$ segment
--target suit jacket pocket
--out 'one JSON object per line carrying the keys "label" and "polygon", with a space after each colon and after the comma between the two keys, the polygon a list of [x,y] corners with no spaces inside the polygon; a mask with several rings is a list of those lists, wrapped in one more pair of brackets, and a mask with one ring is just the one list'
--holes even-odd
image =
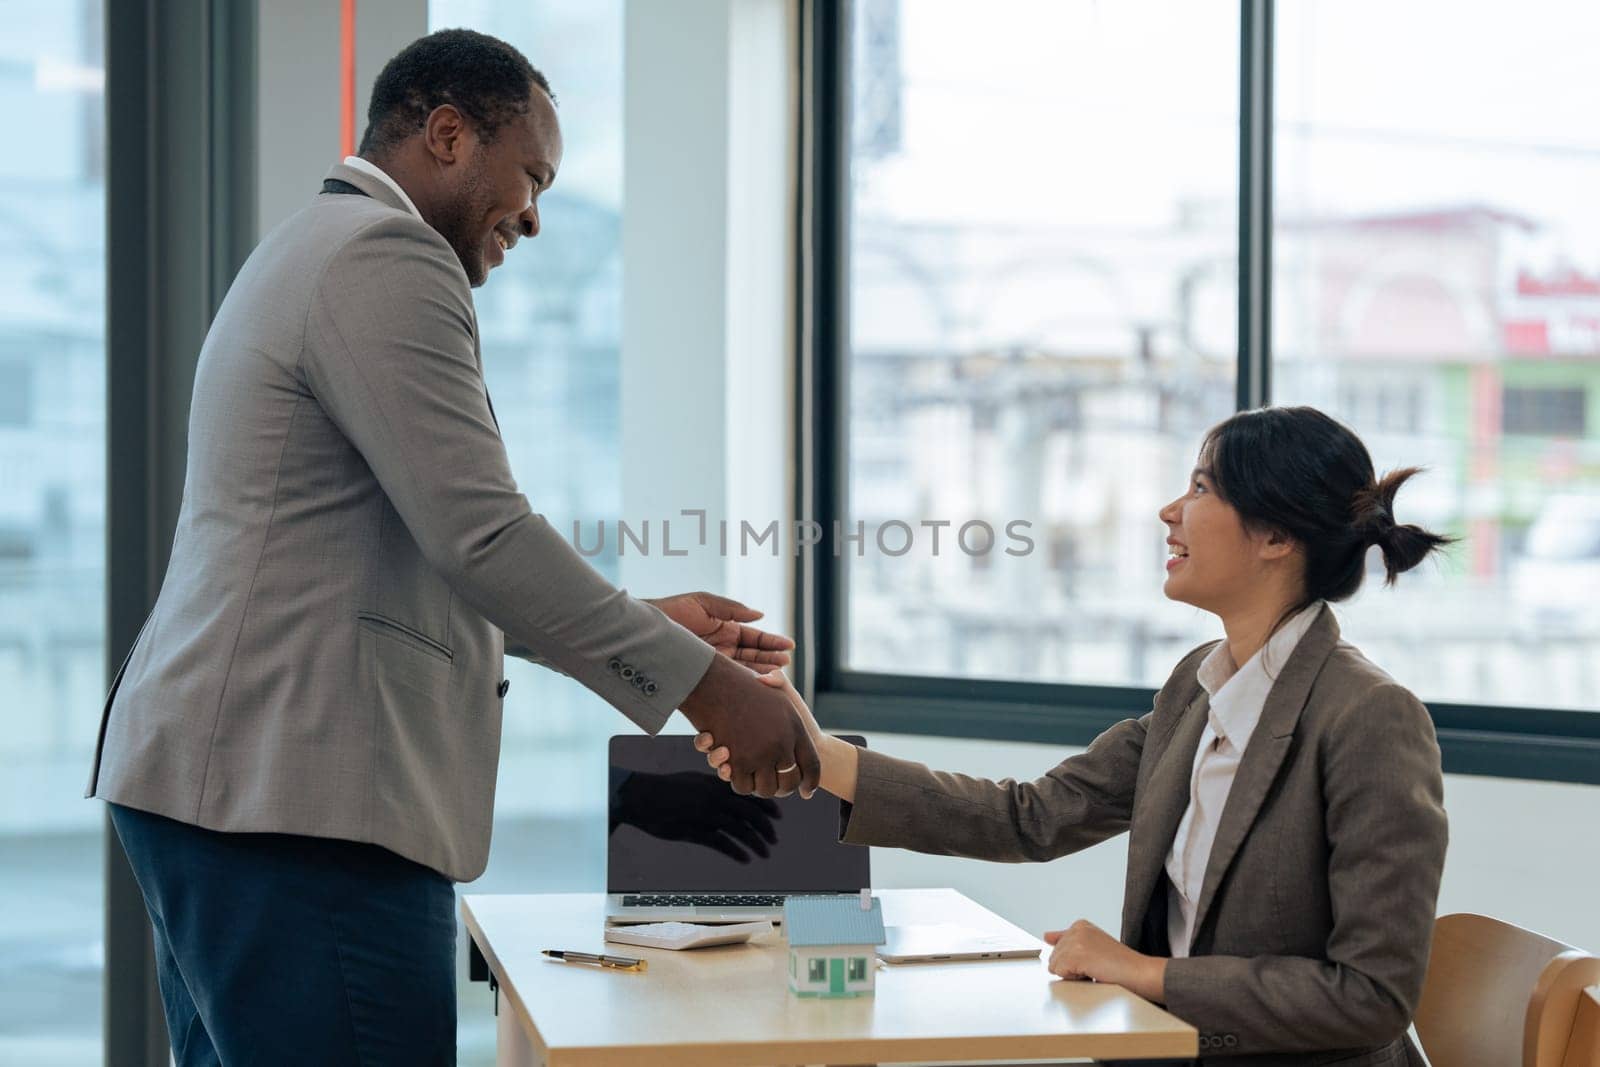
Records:
{"label": "suit jacket pocket", "polygon": [[376,711],[389,730],[416,730],[419,724],[437,721],[448,708],[453,665],[432,641],[384,624],[374,624],[363,618],[358,635],[357,666],[362,683]]}
{"label": "suit jacket pocket", "polygon": [[361,626],[371,632],[400,643],[449,663],[453,662],[453,649],[413,628],[375,612],[363,611],[356,614]]}

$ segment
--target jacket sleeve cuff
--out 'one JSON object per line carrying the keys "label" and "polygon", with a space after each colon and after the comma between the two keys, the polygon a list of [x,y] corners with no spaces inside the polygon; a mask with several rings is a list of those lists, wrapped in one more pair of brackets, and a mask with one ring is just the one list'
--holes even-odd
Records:
{"label": "jacket sleeve cuff", "polygon": [[623,665],[614,658],[607,666],[607,685],[598,691],[621,712],[647,733],[657,734],[704,676],[717,652],[706,643],[663,617],[664,635],[651,649],[653,693],[637,687],[623,677]]}
{"label": "jacket sleeve cuff", "polygon": [[866,748],[859,748],[855,797],[854,802],[841,804],[840,841],[848,844],[894,846],[903,836],[903,824],[908,815],[921,809],[916,802],[918,790],[905,785],[893,772],[893,768],[906,762]]}

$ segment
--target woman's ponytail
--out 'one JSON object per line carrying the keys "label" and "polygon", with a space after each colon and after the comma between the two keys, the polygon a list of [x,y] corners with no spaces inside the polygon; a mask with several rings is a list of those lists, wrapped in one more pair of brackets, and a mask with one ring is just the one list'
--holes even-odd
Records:
{"label": "woman's ponytail", "polygon": [[1418,468],[1403,468],[1378,479],[1368,450],[1351,430],[1327,415],[1310,407],[1265,408],[1240,412],[1210,430],[1200,451],[1220,498],[1234,508],[1249,530],[1281,531],[1301,546],[1305,563],[1304,604],[1320,599],[1338,603],[1356,593],[1364,580],[1369,549],[1376,544],[1382,552],[1389,583],[1453,540],[1413,525],[1399,525],[1394,518],[1394,497]]}
{"label": "woman's ponytail", "polygon": [[1398,575],[1415,567],[1435,551],[1453,542],[1453,538],[1433,533],[1417,525],[1398,523],[1394,516],[1394,501],[1399,489],[1421,468],[1407,467],[1391,471],[1370,485],[1358,491],[1352,506],[1352,522],[1361,533],[1365,543],[1377,546],[1381,551],[1386,572],[1385,585],[1393,585]]}

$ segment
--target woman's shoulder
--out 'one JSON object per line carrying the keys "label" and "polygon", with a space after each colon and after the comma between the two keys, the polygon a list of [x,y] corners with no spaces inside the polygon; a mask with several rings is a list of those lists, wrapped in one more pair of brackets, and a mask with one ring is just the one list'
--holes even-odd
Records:
{"label": "woman's shoulder", "polygon": [[1362,729],[1371,724],[1373,717],[1403,715],[1427,718],[1426,708],[1414,693],[1369,659],[1353,644],[1340,640],[1330,653],[1311,690],[1302,719],[1314,727]]}

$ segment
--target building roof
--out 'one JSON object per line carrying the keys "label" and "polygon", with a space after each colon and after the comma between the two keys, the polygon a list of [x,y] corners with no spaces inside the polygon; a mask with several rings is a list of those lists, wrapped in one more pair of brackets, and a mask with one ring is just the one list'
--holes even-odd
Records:
{"label": "building roof", "polygon": [[872,898],[871,910],[862,910],[859,895],[789,896],[784,907],[784,923],[790,947],[809,947],[829,945],[883,944],[886,940],[880,899]]}

